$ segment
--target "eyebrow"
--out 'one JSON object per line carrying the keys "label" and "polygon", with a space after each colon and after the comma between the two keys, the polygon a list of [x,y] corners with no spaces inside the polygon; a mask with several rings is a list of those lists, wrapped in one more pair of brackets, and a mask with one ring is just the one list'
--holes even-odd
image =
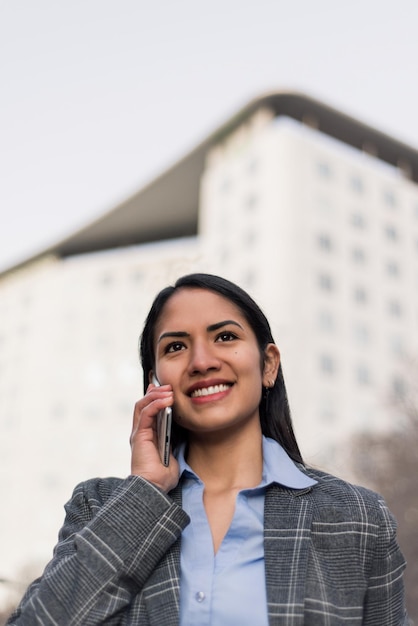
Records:
{"label": "eyebrow", "polygon": [[232,325],[230,324],[237,326],[243,330],[243,327],[237,322],[233,320],[226,320],[211,325],[207,327],[207,331],[210,332],[217,330],[227,325]]}
{"label": "eyebrow", "polygon": [[[227,325],[233,325],[237,326],[243,330],[243,327],[237,322],[233,320],[225,320],[210,325],[206,328],[207,332],[212,332],[217,330]],[[162,334],[158,339],[158,343],[165,338],[181,338],[188,337],[191,335],[185,331],[169,331]]]}

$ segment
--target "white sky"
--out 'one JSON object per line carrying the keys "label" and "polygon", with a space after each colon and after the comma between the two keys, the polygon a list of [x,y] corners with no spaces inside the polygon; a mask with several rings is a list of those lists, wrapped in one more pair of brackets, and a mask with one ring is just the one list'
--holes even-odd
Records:
{"label": "white sky", "polygon": [[130,195],[190,149],[239,108],[266,90],[296,88],[418,147],[418,84],[416,79],[418,4],[415,0],[353,0],[345,3],[331,0],[63,0],[0,0],[0,270],[55,242]]}

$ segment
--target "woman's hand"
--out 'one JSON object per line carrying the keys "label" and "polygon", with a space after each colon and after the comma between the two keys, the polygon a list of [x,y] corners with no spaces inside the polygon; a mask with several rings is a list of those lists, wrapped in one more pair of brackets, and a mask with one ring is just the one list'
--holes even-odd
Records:
{"label": "woman's hand", "polygon": [[177,485],[179,478],[179,469],[177,461],[171,452],[169,467],[164,466],[160,458],[158,450],[157,429],[157,411],[173,405],[173,393],[170,385],[157,386],[150,384],[144,397],[135,404],[133,419],[133,426],[130,439],[131,449],[131,474],[140,476],[153,483],[167,493]]}

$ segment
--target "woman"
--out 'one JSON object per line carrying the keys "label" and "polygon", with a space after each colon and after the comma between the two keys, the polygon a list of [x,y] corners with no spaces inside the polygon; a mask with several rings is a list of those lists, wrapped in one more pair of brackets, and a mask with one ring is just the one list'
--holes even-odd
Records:
{"label": "woman", "polygon": [[[396,542],[395,523],[380,496],[325,474],[305,468],[293,432],[277,346],[273,340],[267,320],[253,300],[237,286],[221,278],[203,274],[187,275],[158,294],[146,320],[141,342],[145,395],[135,406],[131,439],[131,475],[125,479],[95,479],[78,486],[66,508],[67,514],[53,558],[40,580],[34,582],[8,624],[78,625],[102,624],[174,626],[180,625],[259,626],[407,625],[402,580],[404,560]],[[168,467],[160,461],[155,423],[157,412],[171,405],[173,412],[173,450]],[[152,384],[154,376],[162,386]]]}

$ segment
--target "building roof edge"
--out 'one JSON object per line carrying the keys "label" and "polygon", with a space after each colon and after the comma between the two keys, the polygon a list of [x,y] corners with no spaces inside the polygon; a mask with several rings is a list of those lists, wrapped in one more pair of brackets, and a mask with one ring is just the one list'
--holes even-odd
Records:
{"label": "building roof edge", "polygon": [[1,272],[0,277],[47,255],[62,257],[165,239],[191,235],[197,232],[200,178],[204,169],[206,155],[210,149],[221,141],[261,108],[269,108],[276,117],[284,115],[293,118],[353,147],[366,152],[396,167],[400,167],[411,180],[418,182],[418,150],[314,98],[297,91],[280,90],[265,93],[253,99],[212,132],[194,148],[138,191],[102,215],[56,243]]}

